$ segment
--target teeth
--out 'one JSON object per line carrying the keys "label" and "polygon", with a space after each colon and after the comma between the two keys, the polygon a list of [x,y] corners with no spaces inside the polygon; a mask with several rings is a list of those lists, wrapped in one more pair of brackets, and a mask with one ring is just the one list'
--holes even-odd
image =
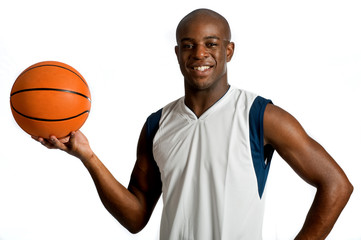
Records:
{"label": "teeth", "polygon": [[199,71],[205,71],[205,70],[210,68],[210,66],[200,66],[192,68]]}

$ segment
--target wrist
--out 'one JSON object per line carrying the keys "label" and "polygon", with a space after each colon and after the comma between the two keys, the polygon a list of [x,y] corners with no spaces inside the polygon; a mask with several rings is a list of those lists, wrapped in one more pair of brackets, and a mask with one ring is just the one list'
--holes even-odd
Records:
{"label": "wrist", "polygon": [[79,158],[86,167],[87,167],[98,158],[96,156],[93,151],[90,152],[81,156],[79,156]]}

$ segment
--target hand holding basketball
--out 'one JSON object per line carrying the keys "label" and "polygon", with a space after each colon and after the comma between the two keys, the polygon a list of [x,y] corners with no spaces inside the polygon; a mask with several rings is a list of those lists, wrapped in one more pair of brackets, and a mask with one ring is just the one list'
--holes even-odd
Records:
{"label": "hand holding basketball", "polygon": [[45,146],[50,149],[59,149],[64,151],[71,155],[77,157],[83,161],[83,162],[89,159],[90,159],[93,154],[93,152],[90,147],[89,144],[88,140],[84,134],[80,131],[75,131],[77,132],[72,132],[69,136],[59,139],[54,136],[51,136],[47,139],[41,138],[43,137],[38,137],[32,136],[33,139],[40,142],[41,143]]}

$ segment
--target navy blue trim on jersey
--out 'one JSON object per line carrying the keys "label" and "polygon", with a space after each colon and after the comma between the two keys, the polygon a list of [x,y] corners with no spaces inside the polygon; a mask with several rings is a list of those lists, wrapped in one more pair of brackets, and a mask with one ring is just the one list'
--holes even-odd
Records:
{"label": "navy blue trim on jersey", "polygon": [[269,145],[264,146],[264,135],[263,122],[264,112],[267,104],[272,102],[259,96],[254,100],[249,113],[249,123],[250,141],[251,151],[253,162],[254,167],[257,179],[259,196],[262,197],[266,183],[267,178],[269,171],[271,159],[274,151],[273,147]]}
{"label": "navy blue trim on jersey", "polygon": [[[152,153],[153,141],[155,135],[159,128],[159,123],[162,113],[162,109],[161,109],[156,112],[152,114],[147,118],[146,123],[146,137],[147,141],[146,141],[148,146],[147,146],[150,153]],[[153,157],[153,154],[152,155]]]}

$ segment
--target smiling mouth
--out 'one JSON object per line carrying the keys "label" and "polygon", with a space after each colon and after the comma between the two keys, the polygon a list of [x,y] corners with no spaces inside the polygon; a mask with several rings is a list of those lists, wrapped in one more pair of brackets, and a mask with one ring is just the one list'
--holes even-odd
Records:
{"label": "smiling mouth", "polygon": [[202,72],[211,68],[211,66],[194,66],[196,67],[192,67],[193,70],[200,71]]}

